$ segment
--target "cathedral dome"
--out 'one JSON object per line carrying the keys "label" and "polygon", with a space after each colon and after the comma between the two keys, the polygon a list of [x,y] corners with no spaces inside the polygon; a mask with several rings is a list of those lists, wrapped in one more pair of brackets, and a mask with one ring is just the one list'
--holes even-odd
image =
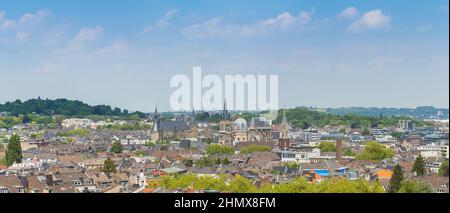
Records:
{"label": "cathedral dome", "polygon": [[236,130],[247,130],[248,128],[248,126],[246,120],[242,118],[239,118],[234,121],[234,126]]}

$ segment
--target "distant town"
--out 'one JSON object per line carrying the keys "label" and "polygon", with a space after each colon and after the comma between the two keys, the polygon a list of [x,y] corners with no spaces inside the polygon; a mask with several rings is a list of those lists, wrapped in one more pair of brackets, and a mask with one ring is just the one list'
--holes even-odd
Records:
{"label": "distant town", "polygon": [[133,112],[105,105],[91,106],[80,101],[62,99],[52,100],[37,98],[23,102],[19,100],[0,104],[0,193],[420,193],[449,193],[449,187],[449,110],[430,106],[411,109],[350,107],[346,108],[325,108],[303,107],[281,109],[277,111],[245,112],[230,111],[224,101],[223,109],[218,111],[162,112],[155,106],[154,112]]}

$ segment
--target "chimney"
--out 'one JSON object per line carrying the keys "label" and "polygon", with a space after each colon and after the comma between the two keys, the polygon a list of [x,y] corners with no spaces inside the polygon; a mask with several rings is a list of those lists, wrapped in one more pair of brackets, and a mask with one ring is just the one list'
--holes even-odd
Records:
{"label": "chimney", "polygon": [[340,138],[336,140],[336,160],[338,161],[342,160],[342,138],[341,140]]}

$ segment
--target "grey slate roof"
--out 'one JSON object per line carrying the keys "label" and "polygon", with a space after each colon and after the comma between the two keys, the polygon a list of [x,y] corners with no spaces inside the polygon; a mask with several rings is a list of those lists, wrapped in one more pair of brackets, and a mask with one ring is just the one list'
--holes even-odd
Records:
{"label": "grey slate roof", "polygon": [[170,121],[162,121],[161,123],[161,127],[162,131],[170,131],[168,132],[182,131],[189,130],[190,128],[187,124],[186,122],[182,121],[174,121],[168,120]]}

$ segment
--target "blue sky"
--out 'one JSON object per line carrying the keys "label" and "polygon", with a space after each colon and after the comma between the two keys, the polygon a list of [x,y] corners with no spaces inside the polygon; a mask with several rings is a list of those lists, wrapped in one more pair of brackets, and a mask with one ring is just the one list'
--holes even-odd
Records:
{"label": "blue sky", "polygon": [[202,65],[204,74],[279,74],[279,104],[286,107],[303,106],[336,107],[345,106],[411,107],[426,105],[449,107],[449,55],[448,0],[421,1],[417,0],[329,1],[270,0],[266,1],[149,1],[69,1],[47,0],[40,1],[0,0],[0,102],[39,97],[79,99],[91,104],[106,104],[127,108],[131,110],[152,111],[156,104],[163,110],[169,110],[169,98],[174,89],[169,87],[170,78],[177,74],[191,75],[193,65]]}

